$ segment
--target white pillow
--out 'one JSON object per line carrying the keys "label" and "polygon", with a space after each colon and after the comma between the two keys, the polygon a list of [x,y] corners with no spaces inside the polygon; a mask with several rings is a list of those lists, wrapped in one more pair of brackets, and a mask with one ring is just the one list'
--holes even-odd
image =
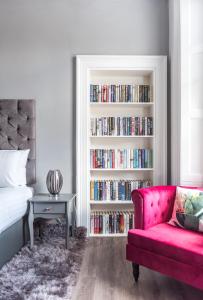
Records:
{"label": "white pillow", "polygon": [[18,150],[19,156],[20,154],[18,169],[19,167],[18,175],[19,181],[19,185],[21,186],[25,186],[27,184],[26,177],[26,169],[27,161],[30,150],[31,149],[27,149],[25,150]]}
{"label": "white pillow", "polygon": [[26,184],[26,167],[28,155],[30,150],[28,149],[26,150],[0,150],[0,187],[8,187],[25,186]]}

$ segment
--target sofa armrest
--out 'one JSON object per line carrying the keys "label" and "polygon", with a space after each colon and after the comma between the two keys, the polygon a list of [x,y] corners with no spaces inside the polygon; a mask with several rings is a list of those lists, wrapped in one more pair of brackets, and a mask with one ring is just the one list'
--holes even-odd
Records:
{"label": "sofa armrest", "polygon": [[167,222],[169,221],[172,215],[173,207],[174,202],[176,193],[176,186],[154,186],[156,187],[138,189],[132,191],[132,199],[134,204],[135,212],[135,228],[146,229],[157,224]]}

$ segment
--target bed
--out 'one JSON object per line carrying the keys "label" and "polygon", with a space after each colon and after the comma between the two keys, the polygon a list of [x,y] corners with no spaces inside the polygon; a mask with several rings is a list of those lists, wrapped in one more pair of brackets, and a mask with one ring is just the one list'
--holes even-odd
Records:
{"label": "bed", "polygon": [[36,144],[35,129],[35,100],[0,100],[0,150],[10,150],[17,149],[21,150],[26,149],[30,149],[30,151],[26,168],[27,186],[23,187],[9,188],[0,188],[0,267],[14,255],[25,243],[28,237],[28,232],[26,224],[28,207],[27,200],[33,195],[33,188],[36,182],[36,153],[35,148]]}

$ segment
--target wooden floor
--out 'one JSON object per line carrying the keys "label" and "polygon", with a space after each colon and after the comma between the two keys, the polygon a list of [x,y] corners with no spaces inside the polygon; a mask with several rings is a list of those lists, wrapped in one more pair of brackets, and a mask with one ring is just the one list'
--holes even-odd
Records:
{"label": "wooden floor", "polygon": [[139,283],[135,285],[132,275],[132,268],[130,263],[125,260],[125,252],[126,238],[90,238],[85,253],[77,285],[74,291],[72,300],[130,300],[134,299],[139,300],[177,300],[203,300],[203,292],[152,271],[142,267],[141,266]]}

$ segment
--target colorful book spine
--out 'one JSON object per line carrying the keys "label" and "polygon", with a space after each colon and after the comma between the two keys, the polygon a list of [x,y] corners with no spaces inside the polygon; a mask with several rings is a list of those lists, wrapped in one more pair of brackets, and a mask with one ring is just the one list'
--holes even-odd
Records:
{"label": "colorful book spine", "polygon": [[113,85],[115,84],[108,85],[104,85],[98,84],[100,85],[91,84],[90,87],[90,102],[138,102],[143,103],[152,101],[151,97],[152,93],[152,87],[149,85]]}
{"label": "colorful book spine", "polygon": [[95,201],[130,201],[131,199],[131,193],[134,189],[151,187],[152,183],[150,180],[91,180],[90,183],[90,200]]}
{"label": "colorful book spine", "polygon": [[98,118],[91,118],[90,121],[90,135],[93,136],[152,136],[153,134],[153,118],[151,117],[100,117]]}
{"label": "colorful book spine", "polygon": [[91,234],[127,234],[128,230],[134,228],[134,215],[133,211],[92,211],[90,215],[90,230]]}
{"label": "colorful book spine", "polygon": [[153,168],[153,153],[152,149],[91,149],[90,152],[90,165],[91,169],[112,169],[117,168],[124,169],[149,168]]}

